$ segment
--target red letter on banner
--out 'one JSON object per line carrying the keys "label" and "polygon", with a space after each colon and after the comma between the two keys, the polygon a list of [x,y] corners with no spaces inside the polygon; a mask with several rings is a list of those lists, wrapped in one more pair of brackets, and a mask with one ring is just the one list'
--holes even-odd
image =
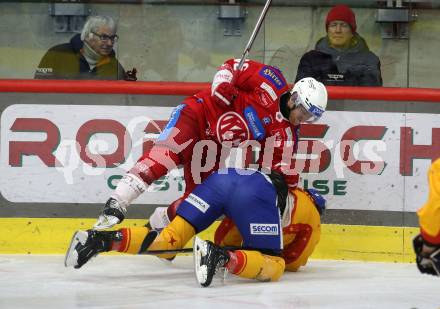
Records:
{"label": "red letter on banner", "polygon": [[[131,148],[131,140],[130,136],[123,125],[115,120],[103,119],[94,119],[83,124],[79,129],[77,133],[76,139],[79,145],[79,150],[80,158],[86,163],[94,167],[114,167],[124,162]],[[98,133],[109,133],[113,134],[117,137],[118,143],[116,151],[111,154],[93,154],[89,152],[88,145],[91,136]]]}
{"label": "red letter on banner", "polygon": [[413,145],[413,129],[409,127],[401,127],[400,148],[400,174],[404,176],[413,176],[412,160],[418,158],[429,159],[434,160],[440,157],[440,128],[432,128],[432,145]]}
{"label": "red letter on banner", "polygon": [[353,148],[356,143],[360,140],[381,140],[386,131],[386,126],[356,126],[351,128],[345,132],[341,139],[341,157],[343,161],[348,168],[355,173],[362,175],[367,174],[380,174],[385,167],[385,161],[364,161],[356,160],[353,153]]}
{"label": "red letter on banner", "polygon": [[[330,164],[331,160],[331,153],[325,144],[320,141],[316,140],[299,140],[297,154],[314,155],[318,157],[315,159],[295,159],[295,167],[298,173],[304,172],[305,173],[318,173],[323,171],[327,169]],[[301,125],[300,130],[300,138],[323,138],[329,129],[329,125],[319,124],[308,124],[306,123]]]}
{"label": "red letter on banner", "polygon": [[60,140],[60,133],[56,125],[48,119],[36,118],[17,118],[14,122],[10,129],[13,132],[43,132],[47,134],[47,137],[45,141],[9,141],[9,164],[15,167],[22,166],[22,156],[25,155],[29,156],[34,155],[38,156],[48,167],[54,167],[56,163],[56,159],[53,153],[56,149]]}

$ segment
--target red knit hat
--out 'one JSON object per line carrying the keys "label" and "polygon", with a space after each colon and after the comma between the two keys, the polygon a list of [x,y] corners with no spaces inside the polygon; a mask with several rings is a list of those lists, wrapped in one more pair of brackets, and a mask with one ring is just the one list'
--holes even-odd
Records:
{"label": "red knit hat", "polygon": [[347,6],[345,5],[337,5],[332,8],[329,12],[326,18],[326,30],[327,30],[329,23],[336,20],[344,21],[350,25],[353,33],[356,32],[356,21],[354,12]]}

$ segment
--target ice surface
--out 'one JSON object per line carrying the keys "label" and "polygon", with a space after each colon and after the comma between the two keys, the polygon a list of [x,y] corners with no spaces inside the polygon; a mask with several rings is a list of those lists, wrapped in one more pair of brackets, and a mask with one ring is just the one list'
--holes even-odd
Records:
{"label": "ice surface", "polygon": [[152,256],[99,256],[78,270],[63,267],[64,256],[12,255],[0,255],[0,308],[155,308],[159,309],[174,308],[220,308],[224,309],[243,308],[339,308],[406,308],[411,309],[440,308],[440,278],[420,274],[414,264],[375,263],[313,260],[298,273],[286,273],[278,283],[263,283],[230,276],[223,282],[216,278],[210,288],[202,288],[197,285],[193,271],[192,256],[178,256],[172,264],[163,262]]}

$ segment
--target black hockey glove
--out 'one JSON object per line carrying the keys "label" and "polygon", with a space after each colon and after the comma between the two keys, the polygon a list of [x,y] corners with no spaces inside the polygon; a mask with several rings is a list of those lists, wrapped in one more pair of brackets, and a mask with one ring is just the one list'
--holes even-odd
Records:
{"label": "black hockey glove", "polygon": [[94,226],[94,229],[99,230],[110,228],[117,224],[122,222],[125,217],[126,210],[115,198],[110,198],[106,203],[98,218],[98,219]]}
{"label": "black hockey glove", "polygon": [[416,254],[416,260],[417,266],[420,272],[436,276],[440,276],[440,246],[434,246],[430,244],[423,240],[422,236],[419,233],[413,240],[413,244],[414,250]]}

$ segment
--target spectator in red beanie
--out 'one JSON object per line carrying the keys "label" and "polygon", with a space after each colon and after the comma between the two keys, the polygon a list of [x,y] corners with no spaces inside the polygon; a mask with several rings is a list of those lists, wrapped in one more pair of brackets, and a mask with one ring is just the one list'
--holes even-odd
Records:
{"label": "spectator in red beanie", "polygon": [[326,85],[359,86],[382,86],[382,80],[380,68],[380,60],[374,53],[370,51],[367,44],[363,38],[356,32],[357,28],[355,14],[347,5],[337,5],[328,12],[325,22],[326,36],[318,40],[314,50],[308,52],[302,56],[298,68],[297,75],[295,80],[297,81],[305,77],[312,77],[320,81]]}

